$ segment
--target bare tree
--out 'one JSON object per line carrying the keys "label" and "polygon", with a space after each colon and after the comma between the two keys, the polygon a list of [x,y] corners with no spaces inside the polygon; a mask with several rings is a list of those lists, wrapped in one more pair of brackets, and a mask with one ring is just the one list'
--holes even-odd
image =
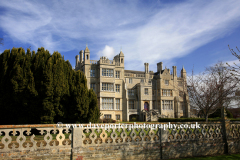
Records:
{"label": "bare tree", "polygon": [[[236,76],[240,77],[238,76],[240,76],[239,72],[240,68],[240,66],[235,63],[233,63],[235,64],[231,66],[230,64],[226,63],[231,70],[233,75]],[[238,54],[237,54],[233,49],[232,50],[228,44],[229,49],[233,56],[235,56],[240,62],[240,54]],[[239,51],[238,47],[236,47],[237,51],[240,53],[240,49]]]}
{"label": "bare tree", "polygon": [[[235,56],[240,62],[240,54],[239,55],[232,49],[231,49],[229,45],[228,44],[229,49],[233,56]],[[232,68],[239,69],[240,67],[240,66],[239,66],[235,64],[236,67],[234,67]],[[238,47],[236,47],[237,51],[240,53],[240,50],[239,51]],[[229,66],[230,66],[230,65],[229,64]]]}
{"label": "bare tree", "polygon": [[188,92],[191,105],[194,108],[202,113],[207,121],[208,121],[208,116],[214,112],[219,108],[223,107],[225,104],[229,103],[229,96],[230,96],[234,93],[238,83],[238,78],[232,75],[232,72],[230,68],[225,65],[221,62],[212,67],[206,68],[205,72],[195,75],[194,76],[192,72],[192,76],[188,78]]}
{"label": "bare tree", "polygon": [[[231,70],[232,71],[232,75],[237,77],[240,78],[240,66],[238,64],[234,63],[231,65],[227,63],[226,63]],[[235,102],[235,106],[237,105],[239,109],[240,105],[240,91],[239,86],[237,90],[236,92],[237,93],[235,93],[233,98]],[[236,49],[239,53],[238,55],[233,49],[232,50],[228,44],[228,46],[230,51],[233,56],[235,56],[238,60],[240,63],[240,50],[239,50],[237,46]]]}

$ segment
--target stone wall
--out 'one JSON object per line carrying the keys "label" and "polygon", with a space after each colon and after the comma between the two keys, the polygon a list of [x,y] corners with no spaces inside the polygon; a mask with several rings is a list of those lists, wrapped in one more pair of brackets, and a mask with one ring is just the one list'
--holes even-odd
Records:
{"label": "stone wall", "polygon": [[[0,159],[72,159],[76,160],[99,159],[145,159],[163,159],[210,155],[229,153],[238,153],[240,150],[240,123],[226,121],[226,134],[220,122],[212,123],[200,123],[200,129],[195,128],[177,129],[160,129],[161,125],[168,124],[170,123],[154,123],[158,124],[158,128],[152,129],[148,128],[136,129],[128,128],[131,126],[122,126],[115,128],[114,124],[109,128],[101,128],[101,123],[98,128],[85,128],[78,127],[70,128],[63,125],[63,127],[55,125],[28,125],[6,126],[0,126]],[[186,124],[192,124],[186,122],[182,124]],[[176,124],[180,125],[180,123],[172,123]]]}

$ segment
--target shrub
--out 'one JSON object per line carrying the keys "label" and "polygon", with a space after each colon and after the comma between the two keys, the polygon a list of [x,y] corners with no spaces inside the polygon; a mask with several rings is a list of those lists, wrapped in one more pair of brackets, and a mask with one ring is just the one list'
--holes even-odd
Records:
{"label": "shrub", "polygon": [[[217,109],[214,113],[208,116],[210,118],[222,117],[221,116],[221,109]],[[233,117],[232,113],[228,110],[226,108],[227,117],[229,118],[233,118]]]}
{"label": "shrub", "polygon": [[99,118],[98,123],[103,123],[103,121],[104,120],[100,119]]}
{"label": "shrub", "polygon": [[137,118],[135,117],[134,116],[131,120],[131,121],[136,122]]}
{"label": "shrub", "polygon": [[240,118],[234,119],[236,118],[229,118],[231,122],[232,121],[240,121]]}
{"label": "shrub", "polygon": [[103,123],[116,123],[116,120],[115,120],[108,118],[107,119],[103,119]]}
{"label": "shrub", "polygon": [[[205,119],[206,118],[159,118],[158,121],[161,122],[197,122],[195,121],[199,122],[197,121],[203,121],[204,123]],[[209,118],[208,121],[220,121],[221,119],[217,117],[218,118]]]}

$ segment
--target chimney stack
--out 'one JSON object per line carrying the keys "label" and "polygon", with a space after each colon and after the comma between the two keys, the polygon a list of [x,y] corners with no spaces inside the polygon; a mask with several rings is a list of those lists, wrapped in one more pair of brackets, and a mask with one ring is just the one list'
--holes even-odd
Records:
{"label": "chimney stack", "polygon": [[162,64],[164,63],[160,62],[158,63],[157,64],[157,72],[161,72],[163,68],[162,69]]}
{"label": "chimney stack", "polygon": [[173,70],[173,76],[177,76],[177,74],[176,69],[177,71],[176,66],[172,66]]}
{"label": "chimney stack", "polygon": [[149,63],[144,63],[145,67],[145,73],[149,73]]}

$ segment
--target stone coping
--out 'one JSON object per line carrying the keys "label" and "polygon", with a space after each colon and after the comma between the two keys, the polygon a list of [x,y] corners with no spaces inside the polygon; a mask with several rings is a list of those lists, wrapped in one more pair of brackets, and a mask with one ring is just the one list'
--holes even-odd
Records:
{"label": "stone coping", "polygon": [[[57,124],[25,124],[23,125],[0,125],[0,129],[11,128],[34,128],[38,127],[43,128],[57,128]],[[142,123],[136,122],[136,124],[145,124],[168,124],[169,122],[140,122]],[[117,122],[115,123],[91,123],[91,126],[97,125],[101,126],[101,125],[105,126],[106,124],[111,125],[116,125],[120,124]],[[217,124],[222,123],[221,121],[211,122],[205,122],[201,121],[197,123],[200,124]],[[196,121],[192,122],[170,122],[172,124],[190,124],[198,122]],[[135,123],[133,122],[126,122],[124,123],[120,123],[122,125],[126,124],[130,125]],[[232,121],[229,123],[240,123],[240,121]],[[86,126],[90,124],[89,123],[85,123],[81,126],[88,127]],[[64,127],[67,124],[76,124],[74,123],[63,123]],[[79,124],[81,124],[80,122]],[[77,123],[76,125],[78,125]]]}

